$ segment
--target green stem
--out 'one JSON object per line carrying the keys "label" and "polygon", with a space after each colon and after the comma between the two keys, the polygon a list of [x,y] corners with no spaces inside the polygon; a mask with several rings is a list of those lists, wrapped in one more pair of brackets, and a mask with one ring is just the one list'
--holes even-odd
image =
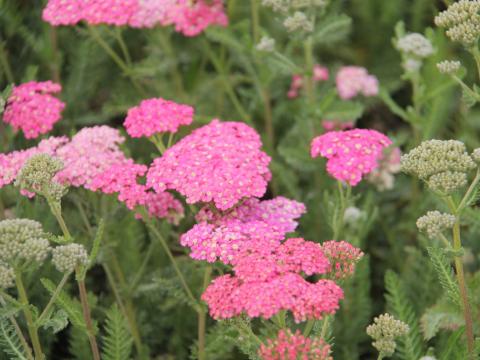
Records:
{"label": "green stem", "polygon": [[470,49],[470,51],[474,58],[477,66],[477,69],[479,77],[480,77],[480,50],[479,50],[477,45],[476,45]]}
{"label": "green stem", "polygon": [[52,52],[52,60],[53,60],[51,65],[52,73],[52,78],[56,83],[60,83],[61,79],[60,78],[60,65],[58,45],[58,40],[57,31],[56,27],[50,27],[50,40]]}
{"label": "green stem", "polygon": [[48,314],[51,307],[52,307],[67,281],[71,273],[71,272],[65,274],[56,288],[49,301],[41,314],[38,318],[36,322],[37,324],[41,324],[41,322]]}
{"label": "green stem", "polygon": [[127,292],[128,296],[132,296],[131,295],[136,289],[138,285],[138,284],[142,278],[146,268],[153,254],[154,246],[155,248],[155,244],[154,242],[150,242],[149,246],[146,253],[143,257],[143,260],[141,265],[132,280],[127,290]]}
{"label": "green stem", "polygon": [[41,360],[45,359],[41,346],[38,334],[37,328],[33,319],[33,315],[30,309],[30,305],[29,303],[27,294],[22,280],[20,272],[16,272],[15,280],[17,289],[18,291],[19,299],[22,305],[24,315],[26,320],[28,331],[34,352],[36,360]]}
{"label": "green stem", "polygon": [[304,77],[305,86],[305,90],[307,95],[307,98],[311,104],[314,102],[314,85],[313,78],[311,74],[313,67],[313,40],[312,36],[309,36],[304,44],[304,51],[305,61],[306,73]]}
{"label": "green stem", "polygon": [[172,70],[171,74],[177,91],[177,95],[183,98],[187,97],[183,84],[182,76],[179,70],[177,61],[178,57],[171,43],[170,36],[165,36],[164,29],[160,29],[160,35],[159,39],[166,54],[171,60],[175,64],[172,66]]}
{"label": "green stem", "polygon": [[82,308],[83,315],[86,324],[88,337],[93,357],[94,360],[100,360],[100,354],[94,331],[93,324],[91,317],[90,309],[88,301],[87,292],[84,280],[77,280],[80,297]]}
{"label": "green stem", "polygon": [[57,202],[47,198],[47,201],[51,210],[51,211],[57,220],[58,223],[62,231],[65,238],[69,241],[73,239],[70,233],[61,213],[61,205]]}
{"label": "green stem", "polygon": [[125,61],[128,67],[130,67],[132,62],[130,54],[127,46],[123,38],[121,28],[117,27],[115,27],[115,36],[123,54],[124,55]]}
{"label": "green stem", "polygon": [[470,201],[470,198],[473,192],[476,188],[480,180],[480,169],[477,169],[476,175],[474,179],[468,189],[461,201],[458,207],[457,212],[461,212],[467,205],[468,207],[468,201]]}
{"label": "green stem", "polygon": [[174,269],[188,297],[194,305],[194,307],[197,312],[202,311],[199,307],[198,303],[188,285],[183,274],[182,273],[165,239],[152,222],[147,216],[142,217],[151,231],[159,241],[164,250],[169,258]]}
{"label": "green stem", "polygon": [[3,201],[1,194],[0,195],[0,220],[6,219],[5,218],[5,209]]}
{"label": "green stem", "polygon": [[[206,344],[206,328],[207,310],[203,306],[198,313],[198,360],[206,360],[205,346]],[[212,270],[212,266],[208,265],[205,269],[203,283],[203,290],[205,290],[209,283],[211,278]]]}
{"label": "green stem", "polygon": [[339,209],[337,213],[337,220],[335,218],[333,240],[339,240],[343,229],[345,212],[348,202],[349,195],[350,193],[350,189],[349,184],[347,190],[347,194],[344,193],[343,185],[341,181],[337,181],[337,186],[339,194],[340,200],[340,205]]}
{"label": "green stem", "polygon": [[[28,359],[30,360],[34,360],[34,359],[30,346],[29,346],[21,329],[14,317],[15,316],[8,316],[9,320],[14,328],[17,335],[24,349]],[[6,302],[3,297],[3,296],[0,295],[0,304],[4,307],[6,306]]]}
{"label": "green stem", "polygon": [[[467,347],[470,359],[473,359],[474,342],[473,323],[472,316],[465,279],[463,264],[461,256],[455,256],[454,263],[455,263],[456,275],[461,296],[463,305],[465,323],[467,340]],[[451,212],[456,216],[456,221],[453,228],[453,249],[459,252],[462,248],[460,229],[460,215],[456,206],[452,198],[448,197],[447,201]]]}
{"label": "green stem", "polygon": [[323,339],[325,339],[329,324],[329,317],[327,316],[325,316],[323,320],[323,323],[321,332],[320,337]]}
{"label": "green stem", "polygon": [[313,328],[315,321],[314,319],[309,319],[311,320],[308,320],[305,326],[303,331],[303,335],[306,337],[309,336],[310,333]]}
{"label": "green stem", "polygon": [[12,70],[9,63],[7,54],[5,50],[5,43],[1,41],[0,46],[0,64],[5,74],[5,76],[8,82],[12,84],[15,82]]}
{"label": "green stem", "polygon": [[161,154],[163,154],[166,150],[165,146],[163,142],[162,136],[158,134],[153,134],[149,139],[156,147],[160,153]]}
{"label": "green stem", "polygon": [[254,44],[257,44],[259,41],[259,29],[260,31],[259,24],[260,23],[259,14],[258,4],[257,0],[252,0],[250,1],[251,5],[251,9],[252,25],[252,36]]}

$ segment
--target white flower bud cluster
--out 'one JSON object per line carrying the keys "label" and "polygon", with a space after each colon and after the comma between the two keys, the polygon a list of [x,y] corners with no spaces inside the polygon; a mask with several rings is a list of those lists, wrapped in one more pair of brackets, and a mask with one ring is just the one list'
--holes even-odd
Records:
{"label": "white flower bud cluster", "polygon": [[22,189],[42,195],[58,201],[65,195],[67,188],[65,186],[53,181],[53,177],[63,168],[63,164],[60,160],[52,158],[52,157],[46,154],[37,154],[28,159],[17,177],[15,184]]}
{"label": "white flower bud cluster", "polygon": [[290,7],[290,0],[262,0],[262,5],[266,7],[270,7],[274,12],[284,13],[288,12],[288,11]]}
{"label": "white flower bud cluster", "polygon": [[313,25],[311,21],[310,21],[305,13],[298,11],[296,11],[293,15],[288,17],[284,20],[283,24],[287,30],[287,31],[291,33],[299,31],[308,33],[313,31]]}
{"label": "white flower bud cluster", "polygon": [[374,323],[368,326],[366,330],[367,334],[375,340],[372,344],[379,352],[382,356],[391,356],[395,352],[396,346],[395,338],[406,335],[409,331],[409,326],[400,320],[397,320],[389,314],[383,314],[374,319]]}
{"label": "white flower bud cluster", "polygon": [[423,59],[433,54],[434,50],[431,42],[426,37],[421,34],[417,33],[411,33],[404,36],[398,40],[396,45],[398,50],[408,56],[412,56]]}
{"label": "white flower bud cluster", "polygon": [[275,49],[275,41],[274,39],[267,36],[263,36],[258,44],[257,43],[256,49],[260,51],[269,52],[273,52]]}
{"label": "white flower bud cluster", "polygon": [[47,256],[50,250],[49,242],[42,228],[41,224],[35,221],[27,219],[9,219],[0,221],[0,261],[14,266],[18,265],[22,262],[27,262],[34,261],[41,264]]}
{"label": "white flower bud cluster", "polygon": [[466,151],[465,145],[462,142],[454,140],[429,140],[422,143],[401,158],[401,167],[403,172],[414,175],[427,182],[432,190],[448,194],[453,192],[467,184],[467,173],[477,167],[471,156]]}
{"label": "white flower bud cluster", "polygon": [[55,247],[52,252],[52,262],[59,272],[68,273],[74,271],[77,266],[82,265],[86,265],[88,262],[88,254],[84,246],[80,244],[72,243],[73,244],[64,245]]}
{"label": "white flower bud cluster", "polygon": [[478,164],[480,164],[480,148],[476,148],[478,149],[474,149],[471,155],[472,159]]}
{"label": "white flower bud cluster", "polygon": [[480,17],[479,13],[480,9],[480,0],[461,0],[454,3],[445,10],[435,17],[435,24],[440,27],[447,28],[446,35],[453,41],[459,42],[468,47],[469,47],[476,43],[480,35]]}
{"label": "white flower bud cluster", "polygon": [[461,65],[460,61],[452,61],[447,60],[437,63],[437,67],[441,74],[453,74],[457,72],[460,69]]}
{"label": "white flower bud cluster", "polygon": [[0,289],[6,289],[13,286],[14,284],[15,274],[13,268],[7,265],[0,263]]}
{"label": "white flower bud cluster", "polygon": [[454,215],[446,213],[442,213],[438,211],[428,211],[427,214],[419,218],[416,223],[417,227],[421,232],[425,232],[430,239],[434,239],[441,235],[442,232],[453,227],[456,221],[456,219]]}

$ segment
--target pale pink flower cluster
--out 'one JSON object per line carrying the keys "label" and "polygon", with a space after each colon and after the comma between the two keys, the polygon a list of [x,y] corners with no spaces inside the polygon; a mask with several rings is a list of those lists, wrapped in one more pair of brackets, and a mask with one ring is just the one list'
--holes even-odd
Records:
{"label": "pale pink flower cluster", "polygon": [[[208,304],[211,316],[216,319],[223,319],[241,315],[243,313],[250,317],[260,317],[268,319],[282,310],[291,311],[296,322],[300,322],[309,319],[320,319],[326,314],[332,314],[339,308],[339,302],[343,297],[343,291],[334,281],[322,279],[314,283],[306,281],[302,275],[326,274],[330,273],[337,274],[335,263],[331,263],[325,253],[322,245],[299,238],[291,238],[282,243],[251,242],[246,244],[242,244],[241,249],[232,261],[234,275],[224,275],[214,280],[202,295],[202,299]],[[338,264],[343,260],[339,254],[335,253]],[[361,256],[357,254],[358,261]],[[344,245],[340,244],[339,249]]]}
{"label": "pale pink flower cluster", "polygon": [[[298,97],[300,91],[304,85],[304,80],[302,75],[296,74],[292,76],[290,88],[287,94],[287,96],[291,99]],[[314,65],[312,78],[314,82],[327,81],[329,78],[329,72],[327,68],[317,64]]]}
{"label": "pale pink flower cluster", "polygon": [[276,339],[268,339],[266,344],[261,344],[259,351],[259,355],[262,360],[334,360],[330,355],[331,352],[330,345],[320,338],[310,338],[303,336],[298,329],[294,334],[289,329],[285,330],[281,329],[279,332]]}
{"label": "pale pink flower cluster", "polygon": [[56,154],[57,149],[67,143],[68,139],[65,137],[51,137],[41,141],[37,146],[24,150],[15,151],[4,154],[0,154],[0,188],[12,183],[28,159],[35,155],[42,154],[47,154],[53,156]]}
{"label": "pale pink flower cluster", "polygon": [[125,156],[118,146],[125,140],[116,129],[106,126],[95,126],[88,128],[83,128],[66,144],[57,150],[56,155],[64,164],[64,169],[57,174],[56,178],[59,182],[71,185],[77,187],[83,186],[89,190],[90,184],[97,175],[101,174],[112,165],[121,163],[125,160]]}
{"label": "pale pink flower cluster", "polygon": [[[124,159],[123,162],[112,165],[104,171],[94,177],[88,187],[92,191],[100,191],[107,194],[112,194],[117,193],[120,201],[125,203],[129,209],[134,210],[139,206],[144,206],[148,212],[150,216],[167,219],[171,223],[178,224],[179,220],[183,217],[184,212],[182,204],[171,194],[167,192],[158,193],[149,192],[146,186],[139,183],[138,178],[144,176],[148,168],[144,165],[134,163],[132,159]],[[140,219],[140,214],[136,216]]]}
{"label": "pale pink flower cluster", "polygon": [[331,265],[330,272],[337,278],[345,278],[353,275],[357,263],[364,255],[362,251],[345,241],[327,241],[322,244],[322,249],[325,255],[329,260]]}
{"label": "pale pink flower cluster", "polygon": [[169,189],[177,191],[186,197],[186,201],[191,204],[199,202],[213,202],[218,209],[223,210],[229,209],[244,198],[263,196],[271,176],[268,166],[271,158],[260,149],[262,145],[258,132],[243,123],[235,122],[222,122],[214,119],[211,123],[196,130],[165,151],[162,157],[155,159],[147,174],[147,185],[159,193]]}
{"label": "pale pink flower cluster", "polygon": [[10,96],[7,101],[6,108],[3,117],[3,121],[9,124],[16,130],[21,129],[27,139],[37,138],[39,135],[44,134],[52,130],[55,123],[59,121],[61,117],[61,113],[65,106],[65,104],[57,98],[50,94],[61,92],[61,86],[50,81],[42,82],[31,81],[14,87]]}
{"label": "pale pink flower cluster", "polygon": [[132,137],[140,137],[144,136],[149,137],[155,134],[159,134],[167,132],[173,133],[177,132],[178,128],[183,125],[189,125],[193,120],[194,110],[191,106],[179,104],[172,101],[165,100],[161,98],[142,100],[139,106],[129,109],[124,125],[128,134]]}
{"label": "pale pink flower cluster", "polygon": [[182,245],[191,248],[190,256],[195,259],[213,262],[220,260],[229,265],[243,249],[259,244],[267,248],[275,248],[285,236],[285,234],[294,231],[298,224],[296,220],[305,212],[305,206],[301,203],[281,197],[270,200],[262,201],[255,199],[249,199],[236,207],[227,214],[215,214],[206,207],[199,212],[196,217],[199,223],[186,233],[182,235],[180,241]]}
{"label": "pale pink flower cluster", "polygon": [[223,0],[94,0],[49,0],[42,14],[43,19],[54,26],[65,25],[74,25],[83,20],[91,25],[105,24],[119,26],[126,25],[141,28],[145,27],[149,28],[159,25],[163,26],[174,25],[176,30],[187,36],[196,36],[211,25],[228,26],[228,19],[224,11]]}
{"label": "pale pink flower cluster", "polygon": [[330,175],[336,179],[347,183],[353,186],[357,185],[361,181],[363,176],[371,172],[378,167],[378,161],[383,157],[383,149],[391,145],[392,141],[386,136],[374,130],[358,129],[343,131],[332,131],[324,134],[313,139],[311,146],[311,157],[321,156],[327,158],[327,170]]}
{"label": "pale pink flower cluster", "polygon": [[369,74],[365,68],[356,66],[345,66],[339,70],[336,76],[336,85],[338,93],[341,99],[347,100],[355,97],[361,94],[365,96],[374,96],[378,94],[379,88],[377,77]]}
{"label": "pale pink flower cluster", "polygon": [[367,179],[370,183],[374,184],[379,191],[383,191],[392,189],[394,185],[394,174],[400,173],[401,167],[400,165],[401,161],[401,152],[399,148],[395,147],[396,148],[390,148],[385,150],[382,157],[379,161],[379,166],[375,169],[368,175]]}

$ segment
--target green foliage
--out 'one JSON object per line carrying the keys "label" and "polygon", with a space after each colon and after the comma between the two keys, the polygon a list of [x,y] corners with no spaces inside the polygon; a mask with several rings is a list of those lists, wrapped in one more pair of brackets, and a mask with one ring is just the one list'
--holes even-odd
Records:
{"label": "green foliage", "polygon": [[420,358],[423,353],[423,346],[422,339],[418,322],[418,317],[415,313],[412,305],[403,288],[402,282],[396,273],[390,270],[388,270],[385,275],[385,285],[387,292],[386,297],[388,309],[394,317],[402,321],[408,325],[410,329],[408,334],[398,339],[398,351],[399,357],[403,360],[415,360]]}
{"label": "green foliage", "polygon": [[102,336],[103,350],[102,358],[106,360],[129,360],[133,341],[129,332],[126,320],[116,305],[114,305],[107,311],[103,338]]}
{"label": "green foliage", "polygon": [[5,319],[0,319],[0,348],[10,359],[15,360],[27,360],[28,358],[22,345],[20,340],[17,335],[13,326]]}
{"label": "green foliage", "polygon": [[461,308],[461,303],[460,296],[457,283],[456,283],[453,272],[450,262],[444,254],[442,249],[432,247],[428,247],[427,250],[431,261],[434,266],[438,279],[446,294],[451,302]]}

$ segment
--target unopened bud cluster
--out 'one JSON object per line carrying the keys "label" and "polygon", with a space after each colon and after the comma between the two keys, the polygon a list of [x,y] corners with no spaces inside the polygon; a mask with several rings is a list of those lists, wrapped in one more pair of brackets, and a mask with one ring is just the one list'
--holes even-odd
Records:
{"label": "unopened bud cluster", "polygon": [[480,164],[480,148],[475,148],[477,149],[474,149],[471,155],[472,159],[476,162],[474,163]]}
{"label": "unopened bud cluster", "polygon": [[283,23],[288,32],[304,32],[308,33],[313,31],[313,23],[310,21],[305,13],[298,11],[296,11],[293,15],[286,18]]}
{"label": "unopened bud cluster", "polygon": [[411,33],[404,36],[398,40],[396,45],[398,50],[408,56],[411,56],[422,59],[427,57],[433,54],[434,50],[431,42],[426,37],[421,34],[417,33]]}
{"label": "unopened bud cluster", "polygon": [[406,335],[409,331],[409,326],[400,320],[397,320],[389,314],[384,314],[374,319],[374,323],[368,326],[366,330],[367,334],[375,340],[372,344],[379,352],[383,356],[391,356],[395,352],[396,346],[395,338]]}
{"label": "unopened bud cluster", "polygon": [[57,172],[63,168],[63,164],[60,160],[52,158],[52,157],[46,154],[38,154],[28,159],[17,177],[15,184],[24,190],[41,195],[56,201],[60,201],[61,197],[65,195],[67,189],[65,186],[53,181],[53,179]]}
{"label": "unopened bud cluster", "polygon": [[258,44],[257,43],[256,49],[260,51],[269,52],[273,52],[275,49],[275,41],[274,39],[267,36],[263,36]]}
{"label": "unopened bud cluster", "polygon": [[460,61],[452,61],[447,60],[437,63],[437,67],[441,74],[453,74],[457,72],[460,69],[461,65]]}
{"label": "unopened bud cluster", "polygon": [[461,141],[451,140],[444,141],[440,140],[429,140],[422,143],[401,158],[401,169],[406,173],[414,175],[427,182],[430,188],[435,191],[440,193],[449,194],[466,185],[467,181],[467,173],[477,166],[470,155],[466,151],[465,145]]}
{"label": "unopened bud cluster", "polygon": [[474,45],[480,36],[480,17],[479,13],[480,9],[480,0],[461,0],[454,3],[445,10],[435,17],[435,24],[440,27],[446,28],[446,35],[453,41],[459,42],[468,47]]}
{"label": "unopened bud cluster", "polygon": [[15,277],[15,274],[13,268],[7,265],[0,263],[0,289],[6,289],[13,286]]}
{"label": "unopened bud cluster", "polygon": [[86,250],[83,245],[79,244],[71,243],[73,244],[64,245],[55,247],[52,252],[52,262],[59,272],[66,273],[71,272],[75,270],[77,266],[82,265],[86,265],[88,262],[88,255]]}
{"label": "unopened bud cluster", "polygon": [[27,219],[9,219],[0,221],[0,261],[15,267],[21,263],[34,261],[41,264],[47,256],[50,250],[49,242],[42,228],[41,224],[35,221]]}
{"label": "unopened bud cluster", "polygon": [[416,223],[417,227],[420,231],[425,232],[430,239],[434,239],[438,237],[445,230],[453,228],[456,221],[456,219],[454,215],[446,213],[442,213],[438,211],[428,211],[427,214],[419,218]]}

